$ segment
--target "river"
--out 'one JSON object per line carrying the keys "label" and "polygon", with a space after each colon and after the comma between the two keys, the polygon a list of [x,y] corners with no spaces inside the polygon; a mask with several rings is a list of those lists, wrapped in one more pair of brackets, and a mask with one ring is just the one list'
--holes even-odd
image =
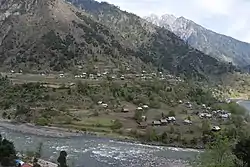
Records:
{"label": "river", "polygon": [[42,158],[53,162],[57,159],[58,155],[61,150],[66,150],[68,153],[68,160],[70,165],[74,162],[73,166],[76,167],[140,167],[165,167],[169,166],[184,167],[185,161],[195,157],[199,151],[190,149],[171,148],[156,146],[152,146],[127,142],[123,142],[105,138],[100,138],[92,136],[70,137],[64,138],[46,137],[34,135],[11,131],[0,127],[1,134],[5,137],[15,142],[16,149],[23,152],[36,150],[40,142],[44,143],[43,144]]}
{"label": "river", "polygon": [[[68,152],[68,160],[70,165],[74,167],[143,167],[182,167],[187,166],[187,161],[194,158],[199,152],[198,150],[190,149],[172,148],[168,147],[154,146],[132,143],[119,141],[110,139],[91,136],[83,136],[59,138],[57,137],[48,137],[18,132],[13,131],[2,127],[0,127],[0,131],[2,136],[14,141],[17,150],[23,152],[36,150],[42,141],[43,145],[42,158],[49,161],[55,162],[57,158],[60,151],[64,150]],[[244,107],[250,111],[250,101],[240,101],[239,104]]]}

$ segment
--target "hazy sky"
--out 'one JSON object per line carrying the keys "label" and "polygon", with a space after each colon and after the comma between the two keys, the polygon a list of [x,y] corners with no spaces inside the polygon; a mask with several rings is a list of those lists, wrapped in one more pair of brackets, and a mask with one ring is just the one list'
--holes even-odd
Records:
{"label": "hazy sky", "polygon": [[140,16],[146,16],[152,14],[160,15],[167,14],[173,14],[176,16],[183,16],[194,21],[199,24],[203,25],[207,28],[222,34],[228,35],[240,40],[245,41],[250,43],[250,0],[97,0],[100,1],[106,1],[117,6],[126,11],[134,13]]}

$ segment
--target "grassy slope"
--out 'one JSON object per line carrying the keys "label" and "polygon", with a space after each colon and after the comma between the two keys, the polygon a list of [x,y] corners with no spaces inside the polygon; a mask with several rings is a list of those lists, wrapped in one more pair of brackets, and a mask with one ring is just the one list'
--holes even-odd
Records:
{"label": "grassy slope", "polygon": [[[173,145],[192,146],[202,145],[202,127],[203,121],[195,113],[203,110],[199,104],[204,103],[211,105],[215,110],[218,106],[214,106],[215,100],[211,95],[210,91],[205,88],[200,89],[196,84],[187,82],[180,82],[160,81],[157,77],[149,81],[144,81],[138,78],[130,79],[110,81],[104,78],[93,85],[93,81],[86,79],[82,83],[73,79],[67,78],[49,78],[56,84],[66,80],[71,81],[66,83],[58,89],[54,88],[40,86],[40,84],[33,83],[13,85],[8,79],[2,78],[0,82],[0,92],[2,95],[0,99],[1,113],[6,113],[5,117],[8,118],[43,125],[49,124],[86,131],[94,131],[99,133],[127,135],[141,138],[147,141],[157,140],[162,141],[161,136],[165,131],[169,136],[163,140],[165,143]],[[177,124],[164,127],[150,127],[146,129],[140,129],[134,118],[137,106],[147,104],[150,108],[143,113],[147,116],[149,125],[154,120],[160,119],[162,114],[167,115],[173,112],[177,119]],[[33,81],[37,78],[47,77],[45,76],[26,75],[18,75],[19,80],[25,82]],[[227,127],[233,122],[224,122],[214,120],[210,120],[210,125],[219,125]],[[185,104],[179,104],[178,100],[191,101],[193,105],[192,109],[187,108]],[[193,125],[185,125],[181,122],[189,117],[193,121]],[[96,103],[101,100],[109,105],[108,108],[104,108]],[[121,113],[123,107],[130,109],[130,113]],[[76,86],[68,88],[67,83],[76,82]],[[13,74],[10,79],[14,81],[15,76]],[[121,125],[114,123],[116,119]],[[232,111],[238,108],[232,107]]]}

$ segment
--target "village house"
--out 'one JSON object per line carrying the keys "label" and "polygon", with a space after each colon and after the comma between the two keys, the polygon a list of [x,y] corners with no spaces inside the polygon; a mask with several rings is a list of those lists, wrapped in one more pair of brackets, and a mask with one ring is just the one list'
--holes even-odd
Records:
{"label": "village house", "polygon": [[59,74],[60,79],[61,78],[64,77],[64,74]]}
{"label": "village house", "polygon": [[150,76],[148,77],[146,78],[148,79],[152,79],[152,77]]}
{"label": "village house", "polygon": [[171,123],[176,121],[176,118],[174,117],[169,117],[167,118],[168,122],[170,122]]}
{"label": "village house", "polygon": [[216,132],[221,130],[222,129],[218,126],[213,126],[211,130]]}
{"label": "village house", "polygon": [[89,78],[92,79],[94,79],[94,74],[89,74]]}
{"label": "village house", "polygon": [[226,114],[228,113],[224,114],[219,114],[219,118],[224,119],[229,119],[231,115],[231,113]]}
{"label": "village house", "polygon": [[127,108],[122,108],[122,112],[124,113],[128,113],[129,111],[129,109]]}
{"label": "village house", "polygon": [[225,102],[229,104],[230,102],[231,104],[231,100],[230,99],[226,99]]}
{"label": "village house", "polygon": [[212,118],[212,114],[206,113],[201,113],[200,116],[200,118],[210,118],[208,119]]}
{"label": "village house", "polygon": [[99,73],[97,73],[97,77],[101,77],[101,74]]}
{"label": "village house", "polygon": [[192,108],[192,104],[188,103],[190,104],[187,104],[188,109],[189,108]]}
{"label": "village house", "polygon": [[162,119],[160,121],[162,126],[163,125],[167,125],[168,124],[168,120],[166,119]]}
{"label": "village house", "polygon": [[106,72],[103,72],[103,75],[107,75],[108,74],[107,70]]}
{"label": "village house", "polygon": [[146,121],[147,119],[148,118],[144,115],[142,116],[141,117],[142,121]]}
{"label": "village house", "polygon": [[109,105],[104,103],[102,104],[101,105],[105,108],[109,107],[107,106]]}
{"label": "village house", "polygon": [[152,122],[152,126],[161,126],[161,122],[160,121],[156,121],[156,120]]}
{"label": "village house", "polygon": [[191,122],[193,121],[186,119],[182,122],[187,125],[191,125],[193,123]]}
{"label": "village house", "polygon": [[138,111],[142,111],[144,109],[141,107],[137,107],[136,111],[137,110]]}
{"label": "village house", "polygon": [[147,105],[143,105],[142,108],[147,109],[150,107]]}
{"label": "village house", "polygon": [[202,104],[202,108],[206,109],[206,105],[204,104]]}
{"label": "village house", "polygon": [[70,87],[75,86],[75,83],[70,83],[69,85]]}

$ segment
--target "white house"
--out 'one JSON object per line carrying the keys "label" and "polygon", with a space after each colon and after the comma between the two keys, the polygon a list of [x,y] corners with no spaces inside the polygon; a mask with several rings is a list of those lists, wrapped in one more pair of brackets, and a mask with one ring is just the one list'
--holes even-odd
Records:
{"label": "white house", "polygon": [[161,122],[159,121],[153,121],[152,124],[154,126],[160,126],[161,124]]}
{"label": "white house", "polygon": [[140,111],[144,109],[141,107],[137,107],[136,111],[137,110]]}
{"label": "white house", "polygon": [[128,113],[129,111],[129,109],[127,108],[122,108],[122,112],[124,113]]}
{"label": "white house", "polygon": [[191,121],[187,119],[186,119],[182,122],[185,124],[190,124],[188,125],[192,124],[192,121]]}
{"label": "white house", "polygon": [[[230,117],[230,115],[228,114],[220,114],[219,117],[223,119],[229,119]],[[231,113],[230,112],[230,114],[231,114]]]}
{"label": "white house", "polygon": [[204,108],[205,110],[206,106],[205,104],[204,104],[202,104],[202,108]]}
{"label": "white house", "polygon": [[168,120],[166,119],[161,119],[160,121],[162,125],[167,125],[168,124]]}
{"label": "white house", "polygon": [[100,106],[103,102],[102,101],[98,101],[98,103]]}
{"label": "white house", "polygon": [[201,118],[212,118],[212,114],[206,113],[200,113],[199,116]]}
{"label": "white house", "polygon": [[105,108],[109,107],[107,106],[109,105],[104,103],[102,104],[101,105]]}
{"label": "white house", "polygon": [[94,74],[89,74],[90,79],[91,78],[94,78]]}
{"label": "white house", "polygon": [[141,115],[142,121],[146,121],[147,117],[143,115],[142,117]]}
{"label": "white house", "polygon": [[147,109],[150,107],[147,105],[143,105],[142,108]]}
{"label": "white house", "polygon": [[176,118],[175,117],[169,117],[166,119],[170,122],[172,122],[176,121]]}
{"label": "white house", "polygon": [[211,130],[214,131],[220,131],[222,129],[218,126],[213,126]]}

